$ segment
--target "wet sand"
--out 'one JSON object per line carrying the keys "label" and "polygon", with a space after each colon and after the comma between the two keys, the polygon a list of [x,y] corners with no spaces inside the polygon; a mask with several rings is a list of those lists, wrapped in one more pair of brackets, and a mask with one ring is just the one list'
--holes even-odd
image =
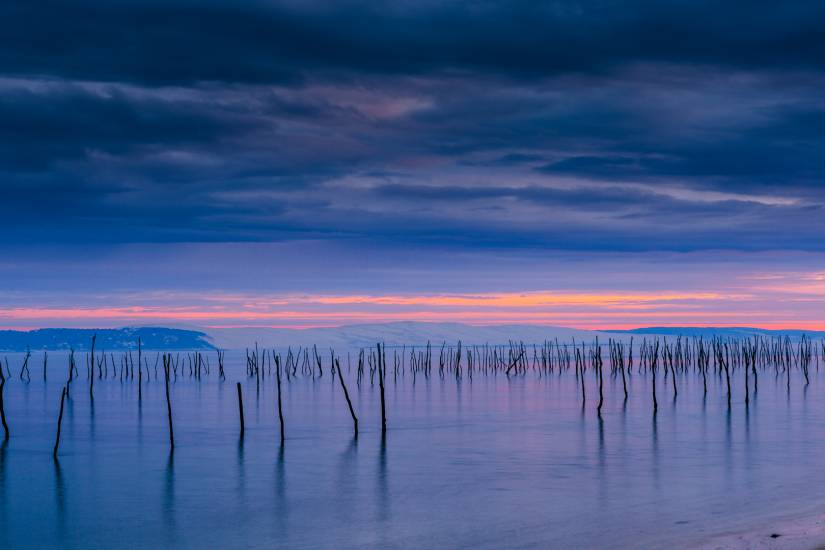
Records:
{"label": "wet sand", "polygon": [[711,538],[704,542],[693,547],[697,550],[731,550],[754,549],[814,549],[821,550],[825,549],[825,512],[816,515],[786,520],[772,524],[766,524],[764,528],[743,532],[727,534]]}

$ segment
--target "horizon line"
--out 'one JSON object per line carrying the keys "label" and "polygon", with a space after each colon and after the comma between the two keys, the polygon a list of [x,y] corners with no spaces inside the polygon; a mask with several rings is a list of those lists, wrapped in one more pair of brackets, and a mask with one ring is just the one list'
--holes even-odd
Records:
{"label": "horizon line", "polygon": [[810,326],[761,325],[725,324],[669,324],[647,325],[613,325],[598,327],[587,327],[539,323],[518,322],[496,323],[472,323],[453,321],[443,321],[394,320],[396,321],[365,323],[345,323],[333,325],[191,325],[180,323],[181,326],[157,324],[130,324],[114,326],[96,326],[92,325],[74,326],[45,325],[32,327],[18,326],[0,327],[0,332],[32,332],[40,330],[119,330],[149,328],[195,331],[220,330],[241,330],[270,329],[300,331],[323,329],[338,329],[350,327],[365,327],[406,324],[421,325],[456,325],[477,328],[516,327],[550,328],[591,332],[623,332],[664,329],[745,330],[759,330],[777,332],[825,332],[825,324]]}

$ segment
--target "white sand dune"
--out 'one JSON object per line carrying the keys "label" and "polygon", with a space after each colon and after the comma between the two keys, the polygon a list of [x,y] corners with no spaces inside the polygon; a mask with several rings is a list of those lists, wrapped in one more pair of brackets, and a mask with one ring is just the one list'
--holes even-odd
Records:
{"label": "white sand dune", "polygon": [[209,335],[216,346],[227,349],[237,349],[247,347],[257,342],[264,346],[301,346],[314,344],[344,349],[372,346],[381,341],[389,346],[423,346],[429,341],[435,346],[445,342],[453,345],[460,340],[464,345],[505,344],[509,341],[521,341],[531,344],[556,339],[567,344],[573,340],[591,342],[597,337],[605,342],[610,338],[617,340],[630,340],[630,335],[591,331],[560,327],[528,325],[508,325],[480,326],[452,323],[397,322],[384,324],[364,324],[325,328],[300,329],[260,328],[201,329]]}

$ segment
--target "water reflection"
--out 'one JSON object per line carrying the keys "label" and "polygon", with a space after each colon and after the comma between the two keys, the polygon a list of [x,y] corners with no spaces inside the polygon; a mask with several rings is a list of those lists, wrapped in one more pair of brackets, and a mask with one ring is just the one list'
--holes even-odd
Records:
{"label": "water reflection", "polygon": [[609,502],[607,495],[608,484],[606,464],[605,436],[604,431],[604,421],[601,415],[598,415],[598,442],[597,459],[599,487],[599,496],[598,501],[601,508],[605,508]]}
{"label": "water reflection", "polygon": [[137,425],[138,440],[141,444],[144,440],[143,435],[143,414],[142,399],[138,403],[138,418]]}
{"label": "water reflection", "polygon": [[275,475],[275,495],[274,518],[278,522],[279,532],[286,542],[289,538],[290,508],[287,501],[286,484],[285,459],[285,450],[284,445],[280,444],[278,450]]}
{"label": "water reflection", "polygon": [[[346,502],[353,502],[357,500],[358,483],[357,468],[358,439],[353,437],[349,442],[346,448],[340,453],[337,468],[337,474],[336,485],[339,489],[339,494],[344,498]],[[348,506],[343,506],[341,510],[342,518],[346,520],[355,514],[355,510]]]}
{"label": "water reflection", "polygon": [[732,413],[730,405],[728,405],[725,414],[724,462],[725,475],[724,477],[726,485],[731,491],[734,483],[733,475],[733,452],[732,429]]}
{"label": "water reflection", "polygon": [[66,408],[66,417],[68,425],[68,432],[70,436],[74,436],[74,398],[70,399],[68,391],[67,393],[65,402]]}
{"label": "water reflection", "polygon": [[237,477],[238,483],[237,489],[238,493],[239,502],[245,502],[245,472],[244,449],[244,438],[242,434],[238,440],[236,454]]}
{"label": "water reflection", "polygon": [[162,508],[165,537],[171,544],[176,540],[176,517],[175,494],[175,471],[174,450],[170,450],[168,456],[165,470],[163,503]]}
{"label": "water reflection", "polygon": [[56,527],[58,540],[65,541],[66,535],[66,488],[59,459],[55,458],[53,463],[55,486],[55,499],[57,522]]}
{"label": "water reflection", "polygon": [[[0,496],[0,517],[3,525],[8,525],[9,520],[7,510],[7,504],[8,498],[5,497],[9,492],[7,485],[7,453],[8,439],[4,438],[0,446]],[[6,529],[2,529],[3,534],[4,538]],[[0,364],[0,368],[2,368],[2,364]]]}
{"label": "water reflection", "polygon": [[652,417],[652,469],[654,485],[654,489],[658,492],[660,488],[660,456],[658,436],[658,412],[654,410]]}
{"label": "water reflection", "polygon": [[[652,413],[651,375],[637,374],[627,382],[631,400],[624,401],[621,379],[605,380],[605,408],[596,415],[597,390],[590,375],[584,375],[591,400],[582,408],[581,384],[572,368],[560,377],[485,377],[476,370],[474,386],[451,377],[420,380],[413,394],[412,375],[390,386],[392,440],[380,437],[378,390],[364,378],[362,400],[353,402],[364,429],[359,442],[350,436],[349,418],[338,387],[299,377],[284,383],[284,407],[290,432],[290,471],[286,473],[285,448],[268,438],[278,429],[274,388],[261,381],[260,424],[249,422],[245,441],[238,440],[234,386],[180,377],[173,399],[182,445],[167,457],[167,428],[162,383],[145,383],[146,408],[138,400],[136,382],[100,379],[93,409],[86,384],[74,384],[63,425],[69,445],[60,463],[49,463],[56,416],[57,382],[7,385],[8,409],[16,437],[0,448],[0,526],[0,548],[20,547],[29,525],[40,529],[45,547],[93,542],[112,547],[114,535],[155,547],[231,547],[242,525],[250,546],[331,547],[343,539],[354,547],[420,547],[435,541],[444,546],[483,547],[483,528],[499,520],[513,525],[513,546],[552,540],[560,547],[657,546],[676,533],[673,520],[703,521],[714,532],[727,524],[764,521],[780,505],[798,511],[794,493],[823,480],[814,465],[821,446],[815,436],[816,420],[824,415],[816,384],[825,378],[815,375],[806,400],[802,374],[792,373],[796,400],[786,406],[786,379],[781,374],[776,385],[765,371],[761,401],[756,400],[755,379],[750,407],[744,407],[741,369],[734,377],[736,409],[726,407],[726,385],[709,371],[707,394],[700,376],[688,381],[688,374],[678,373],[679,404],[667,407],[669,389],[657,376],[661,416]],[[599,512],[599,531],[576,522],[593,509]],[[70,437],[73,405],[79,407],[75,441]],[[732,424],[734,411],[744,412],[734,434]],[[200,481],[217,473],[215,486],[204,487]],[[51,395],[40,411],[39,389]],[[188,443],[198,442],[197,456],[190,459]],[[466,510],[475,524],[457,515],[450,510]],[[139,504],[130,510],[121,505],[127,498]],[[785,468],[788,455],[799,468]],[[28,390],[32,408],[23,407]],[[805,495],[812,507],[818,497]],[[324,530],[313,527],[323,517]],[[348,380],[357,387],[354,370]]]}
{"label": "water reflection", "polygon": [[377,477],[377,492],[376,496],[377,510],[377,519],[381,522],[386,522],[391,517],[387,464],[387,439],[386,434],[382,434],[380,445],[378,460]]}
{"label": "water reflection", "polygon": [[96,424],[95,419],[95,403],[94,399],[90,399],[90,410],[89,408],[90,416],[89,420],[90,424],[90,444],[94,446],[95,440],[95,428]]}

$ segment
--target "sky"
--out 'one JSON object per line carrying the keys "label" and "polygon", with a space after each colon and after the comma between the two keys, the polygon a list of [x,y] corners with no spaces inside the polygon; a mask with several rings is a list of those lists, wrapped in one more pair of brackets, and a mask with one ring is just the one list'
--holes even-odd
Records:
{"label": "sky", "polygon": [[825,329],[825,32],[825,4],[819,2],[711,1],[446,1],[47,0],[0,2],[0,327],[164,325],[308,327],[407,320],[545,324],[589,328],[698,325]]}

